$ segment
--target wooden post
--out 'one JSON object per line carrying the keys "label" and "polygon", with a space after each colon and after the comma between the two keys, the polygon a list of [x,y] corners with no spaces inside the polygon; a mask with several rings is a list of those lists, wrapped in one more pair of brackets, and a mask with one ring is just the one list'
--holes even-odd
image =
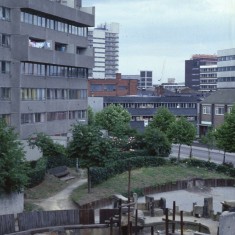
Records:
{"label": "wooden post", "polygon": [[173,219],[172,228],[172,233],[175,233],[175,218],[176,208],[176,204],[174,200],[173,203],[173,216],[172,221]]}
{"label": "wooden post", "polygon": [[168,218],[168,208],[165,209],[166,214],[165,225],[165,232],[166,230],[165,234],[168,235],[169,235],[169,231],[168,227],[169,223]]}
{"label": "wooden post", "polygon": [[123,234],[122,233],[121,231],[121,227],[122,223],[121,225],[122,217],[122,201],[120,198],[118,203],[119,205],[119,235]]}
{"label": "wooden post", "polygon": [[154,228],[155,227],[151,226],[151,235],[154,235]]}
{"label": "wooden post", "polygon": [[[129,162],[128,171],[128,204],[130,204],[130,188],[131,174],[131,169],[130,164]],[[128,222],[127,227],[128,225],[128,231],[127,235],[130,235],[130,205],[128,205]]]}
{"label": "wooden post", "polygon": [[138,229],[137,231],[138,221],[138,209],[136,209],[135,216],[135,235],[138,235]]}
{"label": "wooden post", "polygon": [[130,221],[130,235],[132,235],[132,221]]}
{"label": "wooden post", "polygon": [[113,235],[113,217],[111,217],[110,220],[110,235]]}
{"label": "wooden post", "polygon": [[180,211],[180,223],[181,231],[181,235],[183,235],[183,211]]}

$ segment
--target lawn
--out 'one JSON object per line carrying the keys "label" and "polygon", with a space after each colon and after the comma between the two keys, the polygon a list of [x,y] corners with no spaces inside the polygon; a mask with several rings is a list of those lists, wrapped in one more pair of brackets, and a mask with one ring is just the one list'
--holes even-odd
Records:
{"label": "lawn", "polygon": [[[159,185],[180,180],[191,179],[197,177],[205,179],[214,178],[232,178],[225,175],[203,169],[204,168],[187,167],[184,165],[176,165],[172,166],[168,166],[145,168],[141,168],[131,171],[131,190],[139,191],[145,187]],[[128,172],[124,173],[116,176],[92,188],[92,190],[90,194],[87,193],[87,188],[85,185],[75,190],[72,195],[72,199],[79,204],[82,205],[98,199],[105,198],[109,197],[115,193],[126,194],[128,189]]]}

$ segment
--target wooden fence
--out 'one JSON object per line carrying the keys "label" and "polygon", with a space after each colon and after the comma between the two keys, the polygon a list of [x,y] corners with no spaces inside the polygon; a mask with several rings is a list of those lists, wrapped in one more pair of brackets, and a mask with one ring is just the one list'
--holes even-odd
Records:
{"label": "wooden fence", "polygon": [[7,233],[11,233],[15,232],[15,222],[14,215],[12,214],[8,215],[0,215],[0,235],[7,234]]}

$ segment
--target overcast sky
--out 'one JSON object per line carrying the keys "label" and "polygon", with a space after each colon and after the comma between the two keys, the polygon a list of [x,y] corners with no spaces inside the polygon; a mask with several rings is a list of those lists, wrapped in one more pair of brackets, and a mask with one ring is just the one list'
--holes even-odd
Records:
{"label": "overcast sky", "polygon": [[96,26],[102,23],[116,22],[120,24],[119,62],[119,72],[126,75],[130,75],[139,74],[140,70],[153,70],[153,83],[158,84],[163,82],[167,82],[167,78],[175,78],[177,82],[184,82],[185,60],[190,59],[193,54],[216,54],[218,50],[231,48],[235,48],[235,0],[83,0],[83,6],[95,6],[96,10],[95,24]]}

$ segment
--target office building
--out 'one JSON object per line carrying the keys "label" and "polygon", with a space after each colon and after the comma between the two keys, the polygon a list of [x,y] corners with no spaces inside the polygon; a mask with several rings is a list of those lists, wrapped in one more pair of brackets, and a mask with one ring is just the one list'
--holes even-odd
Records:
{"label": "office building", "polygon": [[190,60],[186,60],[185,63],[185,86],[195,90],[199,90],[200,88],[200,66],[209,65],[216,65],[217,63],[217,57],[216,55],[212,55],[196,54],[197,55],[193,55]]}
{"label": "office building", "polygon": [[88,69],[93,67],[93,50],[88,47],[88,27],[94,27],[94,7],[83,8],[80,0],[67,0],[60,1],[42,0],[38,1],[32,0],[0,0],[0,117],[4,118],[10,125],[14,127],[21,139],[25,139],[34,133],[43,132],[49,135],[66,135],[71,128],[71,125],[79,121],[87,122],[87,87]]}
{"label": "office building", "polygon": [[202,101],[200,105],[199,120],[200,131],[200,135],[204,135],[206,132],[209,126],[211,126],[215,128],[224,122],[224,115],[230,112],[232,108],[235,103],[235,48],[230,49],[220,50],[218,52],[218,62],[217,67],[218,65],[217,78],[217,91],[214,92],[209,96]]}
{"label": "office building", "polygon": [[90,47],[93,47],[94,51],[94,66],[92,70],[89,70],[89,78],[94,79],[105,79],[103,78],[111,79],[115,79],[118,71],[119,61],[119,23],[115,23],[105,24],[107,23],[99,25],[98,27],[89,30],[88,35],[89,43]]}
{"label": "office building", "polygon": [[200,68],[200,87],[199,91],[203,93],[211,92],[217,90],[217,66],[216,64],[213,64],[209,65],[201,65]]}
{"label": "office building", "polygon": [[138,86],[138,88],[143,89],[152,88],[153,86],[152,82],[153,78],[153,72],[151,71],[140,71],[140,78]]}

